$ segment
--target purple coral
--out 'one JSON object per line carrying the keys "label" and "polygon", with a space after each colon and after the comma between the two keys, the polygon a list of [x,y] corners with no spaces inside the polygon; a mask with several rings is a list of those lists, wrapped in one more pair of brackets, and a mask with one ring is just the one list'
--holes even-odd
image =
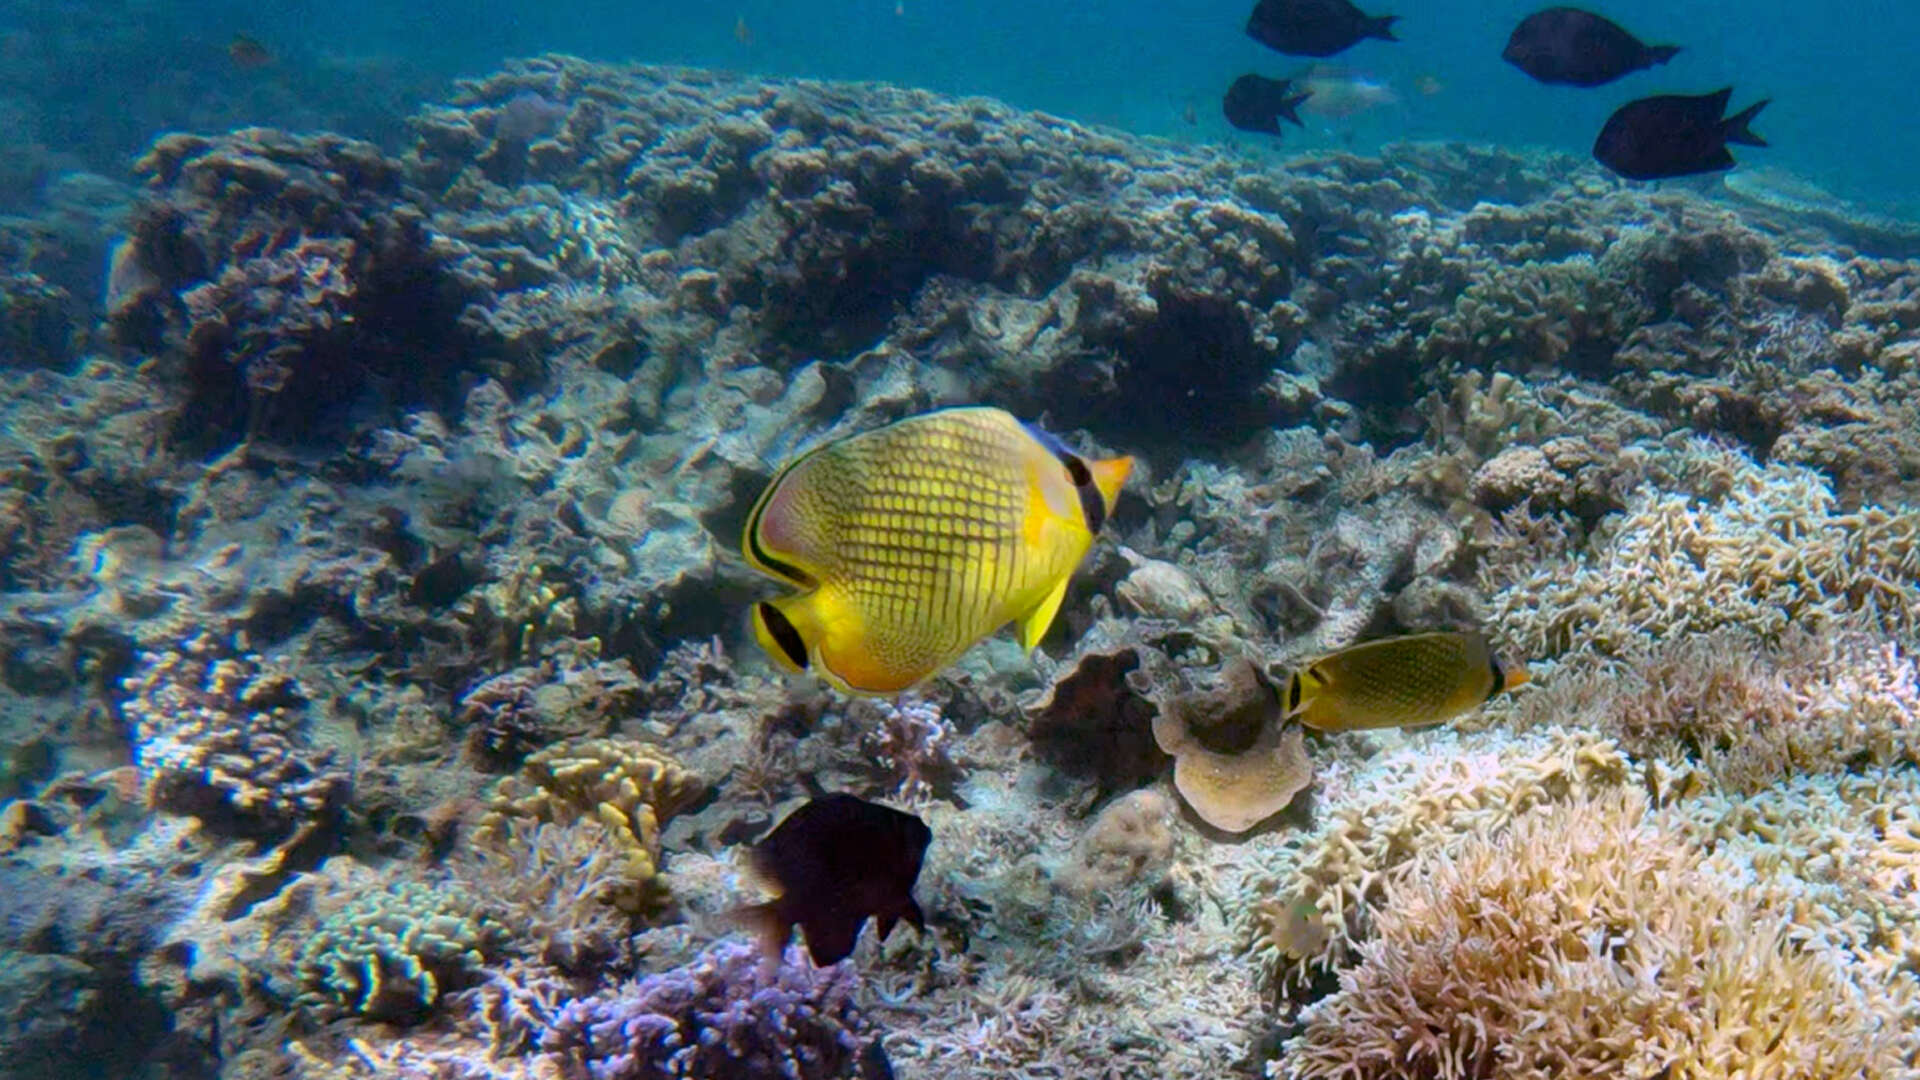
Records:
{"label": "purple coral", "polygon": [[902,702],[884,702],[877,707],[882,723],[863,731],[864,746],[878,761],[891,769],[897,782],[895,793],[901,798],[911,800],[925,799],[950,782],[957,769],[948,752],[951,735],[950,725],[944,720],[939,706],[932,701],[909,699]]}
{"label": "purple coral", "polygon": [[790,948],[776,971],[767,971],[760,952],[741,942],[720,942],[682,967],[632,980],[611,993],[567,1003],[540,1042],[565,1080],[674,1080],[723,1077],[729,1080],[827,1080],[855,1075],[875,1032],[853,1002],[858,977],[849,963],[815,969],[797,948]]}

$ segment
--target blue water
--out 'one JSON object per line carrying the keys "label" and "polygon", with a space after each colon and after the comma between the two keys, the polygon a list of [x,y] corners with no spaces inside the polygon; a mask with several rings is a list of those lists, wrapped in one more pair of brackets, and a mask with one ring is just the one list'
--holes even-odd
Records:
{"label": "blue water", "polygon": [[[146,25],[163,85],[242,30],[269,44],[290,69],[323,57],[372,58],[425,84],[450,75],[485,73],[504,57],[556,50],[598,59],[684,64],[780,75],[883,80],[950,92],[992,95],[1016,104],[1149,133],[1208,141],[1240,139],[1218,115],[1219,93],[1241,71],[1283,76],[1305,65],[1252,42],[1241,30],[1252,0],[814,0],[726,0],[675,4],[579,0],[559,5],[526,0],[306,3],[39,3],[0,6],[0,22],[89,10],[133,12]],[[1647,40],[1685,46],[1673,63],[1591,91],[1537,85],[1498,57],[1507,32],[1538,0],[1379,0],[1367,10],[1400,14],[1398,45],[1368,40],[1335,59],[1352,70],[1390,84],[1399,102],[1288,137],[1289,144],[1370,146],[1394,138],[1460,138],[1587,153],[1594,132],[1618,103],[1655,92],[1701,92],[1732,84],[1735,109],[1764,96],[1774,100],[1755,127],[1773,147],[1739,151],[1743,163],[1783,168],[1851,198],[1919,211],[1920,128],[1910,122],[1920,98],[1910,71],[1911,44],[1920,38],[1920,5],[1907,0],[1704,2],[1617,0],[1595,6]],[[78,87],[63,99],[72,121],[111,123],[119,95],[144,72],[101,70],[77,40],[57,65]],[[258,76],[214,64],[192,85],[216,94]],[[0,75],[0,88],[28,94],[17,73]],[[272,124],[285,118],[259,114],[247,120]]]}

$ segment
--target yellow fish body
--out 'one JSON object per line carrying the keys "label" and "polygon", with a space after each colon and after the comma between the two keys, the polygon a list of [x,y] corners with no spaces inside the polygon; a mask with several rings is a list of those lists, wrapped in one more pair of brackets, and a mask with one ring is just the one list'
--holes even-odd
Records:
{"label": "yellow fish body", "polygon": [[937,410],[821,446],[785,466],[762,493],[747,519],[742,548],[750,565],[805,591],[754,605],[752,625],[763,650],[788,671],[812,670],[846,693],[885,694],[905,690],[941,671],[983,638],[1016,619],[1020,644],[1030,650],[1044,635],[1060,605],[1070,577],[1084,557],[1131,470],[1131,457],[1088,461],[997,407]]}
{"label": "yellow fish body", "polygon": [[1470,632],[1445,632],[1411,635],[1360,644],[1314,661],[1290,678],[1285,697],[1288,714],[1314,729],[1331,732],[1402,727],[1439,723],[1474,710],[1498,694],[1524,684],[1529,676],[1523,665],[1501,663],[1482,634]]}

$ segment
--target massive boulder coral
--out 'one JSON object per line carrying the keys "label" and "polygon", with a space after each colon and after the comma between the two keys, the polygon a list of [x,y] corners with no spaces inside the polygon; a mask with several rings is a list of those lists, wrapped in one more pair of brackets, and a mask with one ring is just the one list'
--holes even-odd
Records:
{"label": "massive boulder coral", "polygon": [[446,993],[474,980],[498,940],[498,928],[478,899],[457,888],[409,881],[354,895],[324,920],[302,948],[297,964],[298,978],[305,990],[303,1000],[315,1008],[373,1019],[407,1023],[421,1021]]}

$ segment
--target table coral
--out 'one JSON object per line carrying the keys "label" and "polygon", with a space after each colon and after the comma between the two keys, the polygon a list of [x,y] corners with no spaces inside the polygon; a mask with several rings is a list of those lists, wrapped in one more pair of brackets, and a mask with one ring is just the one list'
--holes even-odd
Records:
{"label": "table coral", "polygon": [[520,774],[501,781],[476,831],[475,844],[503,843],[509,822],[516,819],[548,823],[597,822],[625,864],[625,883],[606,897],[620,909],[636,915],[654,912],[665,902],[665,886],[660,877],[660,824],[704,791],[704,783],[660,749],[637,742],[607,738],[587,738],[558,743],[528,757]]}
{"label": "table coral", "polygon": [[350,787],[349,775],[329,752],[307,744],[304,696],[292,675],[264,666],[253,656],[232,654],[210,635],[201,634],[171,652],[145,655],[141,667],[122,682],[126,697],[119,709],[133,735],[135,760],[144,774],[151,803],[175,812],[195,815],[215,826],[246,832],[284,832],[303,822],[324,819],[342,808]]}
{"label": "table coral", "polygon": [[1833,957],[1794,945],[1785,920],[1765,916],[1741,883],[1708,870],[1684,837],[1647,818],[1644,797],[1618,792],[1523,816],[1501,831],[1476,833],[1454,852],[1425,852],[1388,888],[1357,965],[1342,975],[1340,991],[1307,1009],[1301,1034],[1289,1042],[1277,1074],[1291,1080],[1431,1077],[1435,1080],[1621,1075],[1697,1078],[1776,1076],[1890,1078],[1903,1075],[1886,1017],[1859,995]]}

